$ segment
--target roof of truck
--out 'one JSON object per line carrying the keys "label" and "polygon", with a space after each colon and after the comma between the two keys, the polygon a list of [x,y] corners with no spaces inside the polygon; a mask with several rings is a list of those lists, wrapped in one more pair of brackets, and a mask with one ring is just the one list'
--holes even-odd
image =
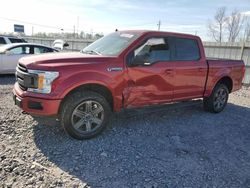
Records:
{"label": "roof of truck", "polygon": [[143,35],[147,34],[152,35],[156,34],[157,35],[165,34],[168,35],[184,37],[192,37],[197,38],[195,37],[199,38],[198,36],[190,34],[183,33],[173,32],[162,31],[148,30],[123,30],[119,31],[119,30],[116,32],[127,33],[133,33]]}

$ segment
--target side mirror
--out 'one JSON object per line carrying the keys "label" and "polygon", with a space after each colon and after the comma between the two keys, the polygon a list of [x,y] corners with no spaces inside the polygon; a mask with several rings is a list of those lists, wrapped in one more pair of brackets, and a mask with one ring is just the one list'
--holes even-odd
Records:
{"label": "side mirror", "polygon": [[149,54],[142,54],[144,55],[139,55],[135,56],[132,62],[132,66],[145,65],[150,65]]}
{"label": "side mirror", "polygon": [[69,45],[67,42],[63,44],[63,47],[68,47]]}

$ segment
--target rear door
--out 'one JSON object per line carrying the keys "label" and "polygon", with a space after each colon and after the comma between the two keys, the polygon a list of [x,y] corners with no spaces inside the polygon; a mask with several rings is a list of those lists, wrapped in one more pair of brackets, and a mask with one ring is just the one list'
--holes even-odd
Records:
{"label": "rear door", "polygon": [[172,41],[174,44],[174,49],[175,47],[173,61],[175,65],[174,82],[174,89],[173,96],[174,100],[179,100],[190,99],[204,96],[203,95],[206,79],[207,73],[207,65],[205,57],[203,53],[200,49],[204,47],[200,46],[197,40],[192,38],[188,38],[172,37]]}
{"label": "rear door", "polygon": [[[173,84],[174,80],[173,73],[174,68],[173,66],[173,62],[171,62],[171,47],[169,44],[167,37],[152,37],[147,39],[141,44],[136,47],[128,56],[127,61],[127,86],[123,93],[125,106],[131,106],[135,107],[172,101],[173,97]],[[137,64],[136,61],[141,61]]]}

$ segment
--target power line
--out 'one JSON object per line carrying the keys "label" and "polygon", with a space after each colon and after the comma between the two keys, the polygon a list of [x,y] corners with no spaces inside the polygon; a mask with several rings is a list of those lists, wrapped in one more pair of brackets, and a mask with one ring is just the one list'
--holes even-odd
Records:
{"label": "power line", "polygon": [[145,23],[135,24],[129,24],[121,25],[124,27],[136,27],[148,25],[152,25],[156,23],[154,22],[143,22]]}
{"label": "power line", "polygon": [[[34,25],[42,27],[56,29],[61,30],[62,28],[63,27],[58,27],[47,25],[39,24],[25,21],[14,19],[7,18],[3,17],[0,17],[0,19],[2,19],[10,21],[23,23],[27,24]],[[66,28],[66,30],[71,31],[73,31],[73,29]],[[65,30],[64,27],[63,30]]]}
{"label": "power line", "polygon": [[[38,26],[46,28],[50,28],[55,29],[62,31],[64,31],[75,32],[75,28],[76,29],[74,25],[73,28],[69,29],[71,28],[58,27],[49,25],[39,24],[31,22],[24,21],[20,20],[7,18],[4,17],[0,17],[0,19],[2,19],[14,22],[18,22],[31,25]],[[91,31],[82,30],[81,31],[85,33],[89,33]],[[91,32],[94,34],[98,34],[101,32],[95,32],[92,30]],[[78,33],[79,31],[79,23],[77,23],[78,25]],[[34,29],[33,27],[33,31],[34,33]]]}

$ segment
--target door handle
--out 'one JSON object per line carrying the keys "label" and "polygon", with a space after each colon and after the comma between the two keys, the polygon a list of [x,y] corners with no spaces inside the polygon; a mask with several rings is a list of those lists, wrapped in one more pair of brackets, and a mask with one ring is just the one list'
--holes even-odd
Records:
{"label": "door handle", "polygon": [[167,69],[163,72],[166,72],[164,73],[168,75],[172,74],[173,70],[174,69]]}
{"label": "door handle", "polygon": [[204,70],[204,68],[198,68],[199,73],[200,72],[203,72]]}

